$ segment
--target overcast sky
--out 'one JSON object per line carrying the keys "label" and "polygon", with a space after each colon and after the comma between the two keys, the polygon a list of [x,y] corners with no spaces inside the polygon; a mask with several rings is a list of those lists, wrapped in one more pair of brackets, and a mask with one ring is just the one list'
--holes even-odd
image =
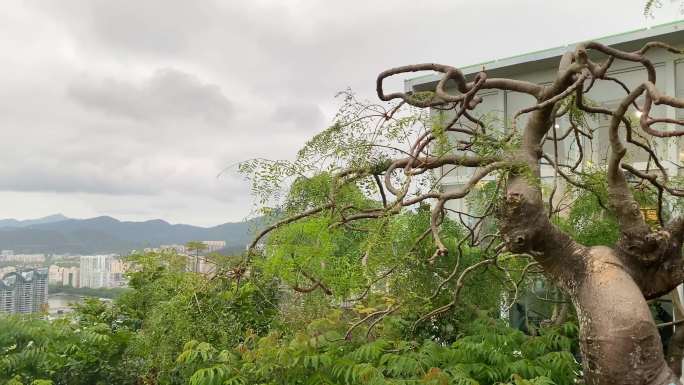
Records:
{"label": "overcast sky", "polygon": [[664,6],[649,20],[642,15],[643,0],[468,0],[389,0],[383,1],[271,0],[232,1],[184,0],[3,0],[0,18],[0,218],[33,218],[58,213],[77,218],[108,215],[127,220],[163,219],[176,223],[211,225],[247,218],[253,206],[247,183],[235,172],[234,163],[254,157],[291,158],[306,139],[328,124],[336,108],[335,93],[348,87],[372,98],[375,75],[387,67],[429,61],[460,66],[617,33],[681,18],[679,1],[662,0]]}

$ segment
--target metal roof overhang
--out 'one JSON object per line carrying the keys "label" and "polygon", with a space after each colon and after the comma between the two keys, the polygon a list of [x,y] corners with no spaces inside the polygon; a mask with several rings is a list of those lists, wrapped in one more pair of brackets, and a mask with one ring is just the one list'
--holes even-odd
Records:
{"label": "metal roof overhang", "polygon": [[[491,61],[471,65],[461,68],[467,79],[471,79],[475,74],[485,68],[488,77],[511,77],[517,74],[533,72],[556,66],[562,55],[566,52],[574,49],[576,45],[583,42],[576,43]],[[623,50],[628,51],[637,50],[650,41],[659,41],[674,45],[678,45],[684,42],[684,19],[668,23],[591,40]],[[405,80],[405,91],[424,91],[433,90],[441,76],[434,73]]]}

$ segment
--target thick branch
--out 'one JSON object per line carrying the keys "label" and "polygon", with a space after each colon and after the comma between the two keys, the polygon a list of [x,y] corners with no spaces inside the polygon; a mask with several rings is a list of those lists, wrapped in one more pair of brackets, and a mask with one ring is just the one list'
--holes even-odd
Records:
{"label": "thick branch", "polygon": [[630,104],[644,91],[644,87],[639,87],[634,90],[622,101],[617,109],[613,112],[609,128],[610,154],[608,162],[607,178],[609,199],[614,210],[622,233],[627,237],[644,236],[649,232],[649,228],[644,219],[641,213],[639,204],[635,200],[622,171],[620,168],[620,162],[626,153],[626,149],[623,144],[619,136],[619,127]]}

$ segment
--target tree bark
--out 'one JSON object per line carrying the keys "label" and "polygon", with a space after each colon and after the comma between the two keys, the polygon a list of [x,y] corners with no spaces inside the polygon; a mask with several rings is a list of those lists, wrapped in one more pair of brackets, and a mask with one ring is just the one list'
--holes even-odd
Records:
{"label": "tree bark", "polygon": [[580,328],[580,345],[583,357],[585,379],[587,384],[680,384],[678,380],[665,361],[659,334],[645,299],[638,286],[631,277],[614,250],[607,247],[592,247],[587,252],[584,276],[570,294],[577,311]]}
{"label": "tree bark", "polygon": [[[616,384],[637,385],[658,385],[681,384],[666,362],[657,329],[641,289],[632,276],[639,271],[632,265],[626,265],[624,261],[631,260],[629,256],[609,247],[586,247],[577,243],[550,222],[543,207],[540,172],[541,144],[552,124],[553,104],[533,112],[524,129],[521,150],[517,158],[522,167],[512,173],[507,187],[506,206],[501,214],[501,231],[511,251],[530,253],[543,268],[548,278],[567,292],[577,311],[580,331],[580,345],[583,358],[584,378],[587,385],[612,385]],[[615,208],[626,213],[628,220],[621,221],[629,234],[645,237],[649,230],[634,214],[633,198],[621,189],[627,186],[621,173],[615,176],[611,195],[619,199]],[[543,99],[550,98],[567,87],[572,78],[562,71],[571,71],[567,57],[563,57],[557,81],[544,91]],[[619,165],[619,157],[614,162]]]}
{"label": "tree bark", "polygon": [[667,360],[670,367],[673,372],[677,377],[681,377],[682,373],[682,361],[684,357],[684,326],[682,325],[677,326],[674,334],[671,338],[670,343],[668,349]]}

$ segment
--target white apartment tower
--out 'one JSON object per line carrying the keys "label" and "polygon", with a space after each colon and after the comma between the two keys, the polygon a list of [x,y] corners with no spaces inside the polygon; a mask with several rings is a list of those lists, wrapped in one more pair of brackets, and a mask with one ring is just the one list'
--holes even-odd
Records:
{"label": "white apartment tower", "polygon": [[108,255],[96,255],[92,256],[80,256],[80,287],[97,288],[108,287],[110,280],[110,268],[112,256]]}

